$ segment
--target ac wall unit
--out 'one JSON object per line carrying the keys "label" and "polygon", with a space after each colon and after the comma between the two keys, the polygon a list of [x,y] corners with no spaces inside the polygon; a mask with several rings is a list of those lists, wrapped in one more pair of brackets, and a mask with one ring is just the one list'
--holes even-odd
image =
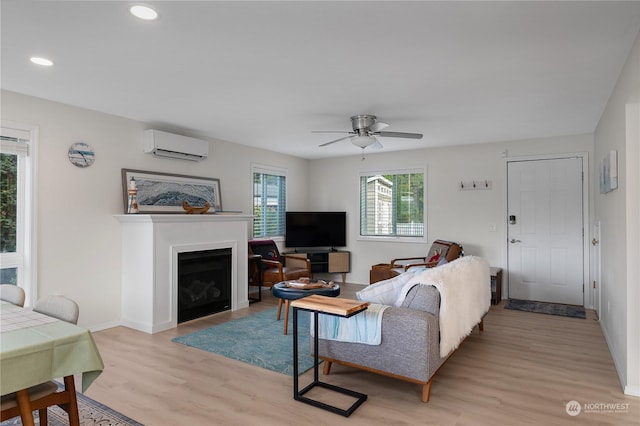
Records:
{"label": "ac wall unit", "polygon": [[144,130],[144,138],[143,149],[145,153],[149,153],[159,157],[165,157],[195,161],[199,161],[208,158],[209,145],[208,142],[193,138],[152,129]]}

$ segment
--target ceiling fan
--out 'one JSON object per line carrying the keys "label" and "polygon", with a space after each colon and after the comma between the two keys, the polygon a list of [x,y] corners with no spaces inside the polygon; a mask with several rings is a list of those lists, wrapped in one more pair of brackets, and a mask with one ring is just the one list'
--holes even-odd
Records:
{"label": "ceiling fan", "polygon": [[346,139],[350,139],[351,143],[363,149],[368,147],[375,148],[382,148],[382,144],[377,140],[376,136],[383,137],[408,138],[415,139],[421,139],[424,135],[417,133],[393,132],[381,131],[390,125],[383,122],[377,121],[377,117],[372,115],[357,115],[351,117],[352,127],[353,131],[312,131],[312,133],[348,133],[348,135],[319,145],[321,147],[329,145]]}

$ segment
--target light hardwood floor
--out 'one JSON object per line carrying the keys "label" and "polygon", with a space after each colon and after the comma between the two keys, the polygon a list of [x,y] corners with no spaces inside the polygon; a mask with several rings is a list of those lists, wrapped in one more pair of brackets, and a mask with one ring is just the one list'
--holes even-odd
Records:
{"label": "light hardwood floor", "polygon": [[[181,325],[176,329],[152,335],[121,327],[93,333],[105,363],[105,371],[87,391],[88,396],[149,426],[158,425],[363,425],[556,425],[565,424],[640,425],[640,399],[624,395],[599,325],[591,311],[584,320],[506,310],[501,305],[493,306],[486,318],[484,333],[475,329],[434,378],[430,403],[420,402],[420,386],[337,365],[333,366],[331,376],[321,376],[321,380],[368,394],[369,398],[349,419],[293,400],[291,377],[172,342],[173,337],[276,306],[276,300],[267,292],[263,292],[263,301],[243,310],[222,313]],[[628,404],[623,412],[607,413],[600,405],[591,405],[592,412],[572,417],[565,412],[566,403],[573,400],[587,404]],[[342,297],[351,297],[361,286],[347,284],[342,287]],[[301,387],[310,382],[312,375],[310,370],[300,378]]]}

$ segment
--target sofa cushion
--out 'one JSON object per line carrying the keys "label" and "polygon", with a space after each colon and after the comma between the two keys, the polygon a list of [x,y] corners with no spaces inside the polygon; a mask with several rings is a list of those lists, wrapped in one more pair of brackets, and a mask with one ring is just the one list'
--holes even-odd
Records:
{"label": "sofa cushion", "polygon": [[421,285],[417,284],[409,291],[401,305],[401,307],[412,309],[416,309],[438,315],[438,312],[440,304],[440,295],[438,290],[434,286],[428,285]]}

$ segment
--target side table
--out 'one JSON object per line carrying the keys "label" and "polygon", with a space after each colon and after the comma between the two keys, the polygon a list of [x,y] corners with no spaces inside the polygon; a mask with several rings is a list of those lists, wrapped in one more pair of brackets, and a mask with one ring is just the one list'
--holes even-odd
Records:
{"label": "side table", "polygon": [[[262,280],[262,272],[261,268],[262,256],[257,254],[248,254],[248,286],[258,286],[258,296],[255,298],[248,297],[249,303],[253,303],[261,301],[261,288],[263,283]],[[253,282],[251,273],[253,268],[257,268],[257,282]]]}
{"label": "side table", "polygon": [[[318,330],[318,317],[319,313],[338,316],[347,318],[357,314],[367,309],[369,302],[329,297],[320,295],[313,295],[290,302],[293,309],[293,356],[294,368],[293,377],[294,399],[347,417],[351,415],[367,399],[367,395],[323,382],[319,381],[318,367],[319,363],[318,348],[319,335]],[[299,391],[298,374],[298,310],[313,312],[314,318],[314,377],[313,382]],[[346,410],[303,396],[310,390],[317,386],[356,398],[355,402]]]}
{"label": "side table", "polygon": [[502,286],[502,269],[497,267],[490,267],[491,282],[492,300],[492,304],[499,304],[502,298],[501,296]]}
{"label": "side table", "polygon": [[284,321],[284,333],[286,336],[287,332],[290,301],[299,299],[313,295],[321,295],[329,297],[336,297],[340,295],[340,286],[334,283],[332,287],[324,287],[308,289],[303,289],[292,287],[287,287],[287,282],[295,282],[294,280],[277,283],[270,289],[274,297],[278,298],[278,305],[277,320],[280,321],[282,306],[284,300],[284,308],[285,312]]}

